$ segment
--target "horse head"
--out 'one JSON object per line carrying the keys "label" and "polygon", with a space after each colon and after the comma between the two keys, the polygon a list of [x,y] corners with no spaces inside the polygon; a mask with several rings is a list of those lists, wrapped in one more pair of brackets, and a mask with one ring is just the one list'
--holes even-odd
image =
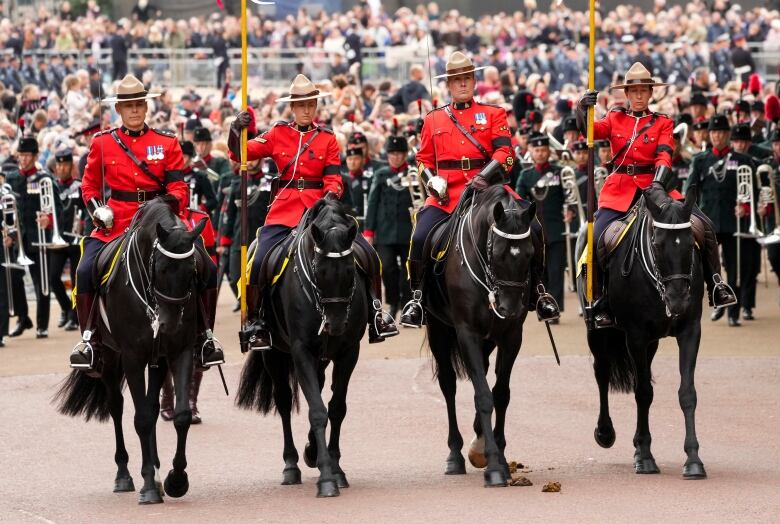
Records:
{"label": "horse head", "polygon": [[174,335],[181,325],[184,308],[193,296],[195,289],[195,280],[198,269],[198,252],[195,245],[207,223],[204,217],[190,232],[172,213],[163,220],[154,220],[154,216],[148,217],[146,221],[154,223],[156,237],[152,242],[152,249],[149,255],[148,269],[150,298],[156,310],[160,333]]}
{"label": "horse head", "polygon": [[684,202],[679,202],[670,198],[665,191],[655,188],[644,191],[646,205],[652,221],[650,245],[655,261],[655,276],[660,294],[669,315],[676,317],[684,314],[690,305],[694,258],[694,239],[691,223],[691,215],[696,199],[696,189],[694,185],[687,194]]}
{"label": "horse head", "polygon": [[[489,294],[489,301],[496,314],[506,318],[518,318],[527,310],[528,300],[528,282],[530,265],[534,254],[534,248],[531,236],[531,225],[536,213],[535,202],[525,208],[507,194],[502,185],[488,190],[483,194],[484,202],[484,211],[480,214],[481,232],[475,232],[475,237],[485,240],[486,284],[492,290]],[[491,294],[496,303],[492,303]]]}
{"label": "horse head", "polygon": [[356,269],[351,247],[358,233],[358,226],[356,221],[346,213],[340,202],[323,200],[311,210],[315,215],[309,229],[315,246],[311,261],[311,277],[318,308],[322,317],[321,331],[332,336],[341,336],[347,327],[351,303],[355,292],[356,280]]}

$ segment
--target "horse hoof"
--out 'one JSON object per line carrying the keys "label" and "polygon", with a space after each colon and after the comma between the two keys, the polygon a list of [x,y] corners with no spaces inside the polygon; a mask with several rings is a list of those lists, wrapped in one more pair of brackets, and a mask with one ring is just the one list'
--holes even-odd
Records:
{"label": "horse hoof", "polygon": [[149,488],[151,489],[142,490],[139,495],[139,505],[156,504],[163,503],[163,499],[160,491],[156,488]]}
{"label": "horse hoof", "polygon": [[608,428],[601,432],[599,427],[596,427],[594,431],[594,438],[596,442],[600,447],[605,448],[611,448],[614,444],[616,439],[616,435],[613,428]]}
{"label": "horse hoof", "polygon": [[187,493],[189,486],[188,477],[186,472],[177,473],[173,470],[170,470],[164,482],[164,492],[175,499],[183,496]]}
{"label": "horse hoof", "polygon": [[341,472],[342,473],[338,473],[334,474],[338,488],[341,489],[345,489],[350,487],[349,483],[346,477],[345,473]]}
{"label": "horse hoof", "polygon": [[636,474],[657,474],[661,472],[657,465],[653,458],[648,458],[644,459],[636,458],[634,465]]}
{"label": "horse hoof", "polygon": [[470,463],[476,468],[481,469],[487,467],[487,459],[484,453],[485,445],[484,437],[477,437],[475,436],[470,445],[468,456]]}
{"label": "horse hoof", "polygon": [[445,475],[466,475],[465,461],[460,453],[449,456],[446,463]]}
{"label": "horse hoof", "polygon": [[484,473],[485,487],[507,487],[507,478],[504,473],[503,469],[499,470],[486,470]]}
{"label": "horse hoof", "polygon": [[285,468],[283,472],[283,480],[282,485],[297,485],[302,483],[301,478],[301,473],[300,469],[296,466],[293,467]]}
{"label": "horse hoof", "polygon": [[707,474],[704,467],[702,463],[692,463],[688,464],[685,464],[683,470],[683,478],[687,480],[701,480],[707,478]]}
{"label": "horse hoof", "polygon": [[304,461],[307,466],[314,469],[317,465],[317,452],[316,445],[312,446],[308,443],[306,443],[304,451]]}
{"label": "horse hoof", "polygon": [[339,489],[336,480],[321,480],[317,482],[317,498],[336,497],[340,495]]}
{"label": "horse hoof", "polygon": [[135,490],[134,484],[132,478],[128,475],[129,476],[117,477],[115,481],[113,492],[117,493],[122,492],[134,492]]}

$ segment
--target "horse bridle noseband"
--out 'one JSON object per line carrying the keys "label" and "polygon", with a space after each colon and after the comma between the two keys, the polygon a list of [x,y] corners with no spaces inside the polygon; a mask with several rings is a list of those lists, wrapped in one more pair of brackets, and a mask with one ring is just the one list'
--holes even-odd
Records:
{"label": "horse bridle noseband", "polygon": [[[472,200],[472,205],[464,216],[459,226],[458,237],[458,242],[461,258],[471,278],[488,292],[488,300],[490,308],[496,316],[502,320],[507,318],[500,314],[496,308],[497,297],[502,287],[511,287],[521,289],[521,293],[525,294],[528,284],[528,280],[521,281],[503,280],[496,277],[492,264],[493,254],[494,235],[510,240],[524,240],[530,237],[531,233],[530,224],[526,232],[515,234],[507,233],[499,229],[495,222],[491,224],[488,234],[486,248],[487,254],[486,261],[482,256],[481,252],[476,244],[476,240],[471,219],[475,204]],[[469,226],[469,235],[473,249],[477,257],[478,262],[485,276],[484,281],[478,277],[472,268],[464,249],[463,232],[467,221]],[[505,210],[506,213],[517,211],[514,209]]]}
{"label": "horse bridle noseband", "polygon": [[[656,288],[665,307],[667,317],[671,318],[672,314],[669,308],[666,290],[666,284],[675,280],[685,280],[690,288],[692,280],[694,267],[694,256],[691,257],[691,267],[688,274],[674,274],[666,276],[660,274],[657,261],[659,258],[655,252],[655,229],[674,230],[680,230],[693,228],[691,221],[675,224],[660,222],[653,219],[651,221],[652,225],[650,237],[650,254],[652,258],[652,274],[648,269],[644,263],[645,269],[651,276],[654,281]],[[640,241],[640,246],[644,246],[644,241]],[[648,222],[644,221],[645,225]]]}

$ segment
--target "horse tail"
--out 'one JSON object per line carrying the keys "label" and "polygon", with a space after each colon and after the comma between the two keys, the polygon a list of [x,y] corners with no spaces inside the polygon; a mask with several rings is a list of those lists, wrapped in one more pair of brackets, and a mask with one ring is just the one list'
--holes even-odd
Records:
{"label": "horse tail", "polygon": [[108,390],[102,379],[90,377],[85,373],[74,369],[62,382],[57,392],[52,399],[52,402],[57,404],[57,411],[65,416],[78,417],[83,416],[87,422],[93,418],[100,422],[106,422],[110,416]]}
{"label": "horse tail", "polygon": [[292,359],[289,354],[274,350],[270,350],[263,353],[255,352],[250,352],[242,370],[235,402],[239,408],[250,410],[256,410],[265,415],[276,408],[275,396],[276,388],[272,376],[267,367],[264,358],[269,360],[271,364],[278,368],[279,372],[287,377],[292,396],[292,408],[297,412],[299,408],[299,385],[293,369]]}
{"label": "horse tail", "polygon": [[[600,374],[608,379],[610,389],[614,392],[631,393],[635,391],[636,383],[636,366],[625,342],[624,336],[621,332],[608,333],[590,333],[589,340],[591,351],[594,357],[594,371],[598,379]],[[604,342],[594,343],[596,338],[600,338]]]}

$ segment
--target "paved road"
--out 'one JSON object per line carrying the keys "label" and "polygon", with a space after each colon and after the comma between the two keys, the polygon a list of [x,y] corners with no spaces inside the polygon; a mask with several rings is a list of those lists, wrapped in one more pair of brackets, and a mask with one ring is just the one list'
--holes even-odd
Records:
{"label": "paved road", "polygon": [[[0,439],[5,445],[0,457],[0,521],[24,522],[143,521],[158,519],[186,522],[307,520],[313,522],[490,521],[588,521],[627,520],[649,522],[686,519],[693,522],[740,521],[773,522],[780,520],[780,448],[777,444],[780,390],[780,312],[777,286],[762,288],[756,321],[739,330],[706,321],[696,378],[699,401],[697,418],[701,451],[710,479],[698,483],[681,480],[684,430],[676,393],[679,380],[675,349],[664,343],[655,364],[655,399],[651,413],[654,453],[663,474],[639,477],[633,473],[631,439],[636,414],[632,396],[612,396],[612,415],[619,438],[611,450],[600,449],[591,438],[599,404],[580,320],[569,311],[555,331],[563,357],[560,369],[555,364],[542,327],[531,322],[512,379],[512,402],[509,409],[507,459],[525,463],[534,486],[483,489],[481,472],[469,467],[466,477],[445,477],[442,473],[446,453],[446,416],[437,383],[433,382],[421,332],[406,330],[395,340],[376,346],[365,346],[350,388],[349,409],[342,437],[343,465],[352,486],[334,500],[315,499],[316,471],[303,466],[303,486],[280,487],[282,438],[279,419],[236,410],[224,393],[214,371],[205,378],[200,404],[205,423],[190,432],[189,471],[191,490],[183,499],[166,498],[166,505],[139,507],[136,494],[113,494],[113,433],[110,425],[84,422],[57,415],[48,401],[64,374],[64,363],[75,336],[52,330],[52,338],[38,344],[29,333],[0,350]],[[224,369],[231,389],[235,389],[242,360],[232,337],[238,324],[225,299],[218,316],[219,332],[227,344],[230,363]],[[131,473],[140,486],[140,451],[132,425],[132,409],[124,411]],[[467,430],[474,410],[471,384],[462,383],[457,396],[462,429]],[[175,443],[174,428],[161,422],[159,441],[164,472],[170,467]],[[293,420],[301,452],[307,428],[305,412]],[[541,486],[549,480],[562,483],[562,493],[541,493]]]}

